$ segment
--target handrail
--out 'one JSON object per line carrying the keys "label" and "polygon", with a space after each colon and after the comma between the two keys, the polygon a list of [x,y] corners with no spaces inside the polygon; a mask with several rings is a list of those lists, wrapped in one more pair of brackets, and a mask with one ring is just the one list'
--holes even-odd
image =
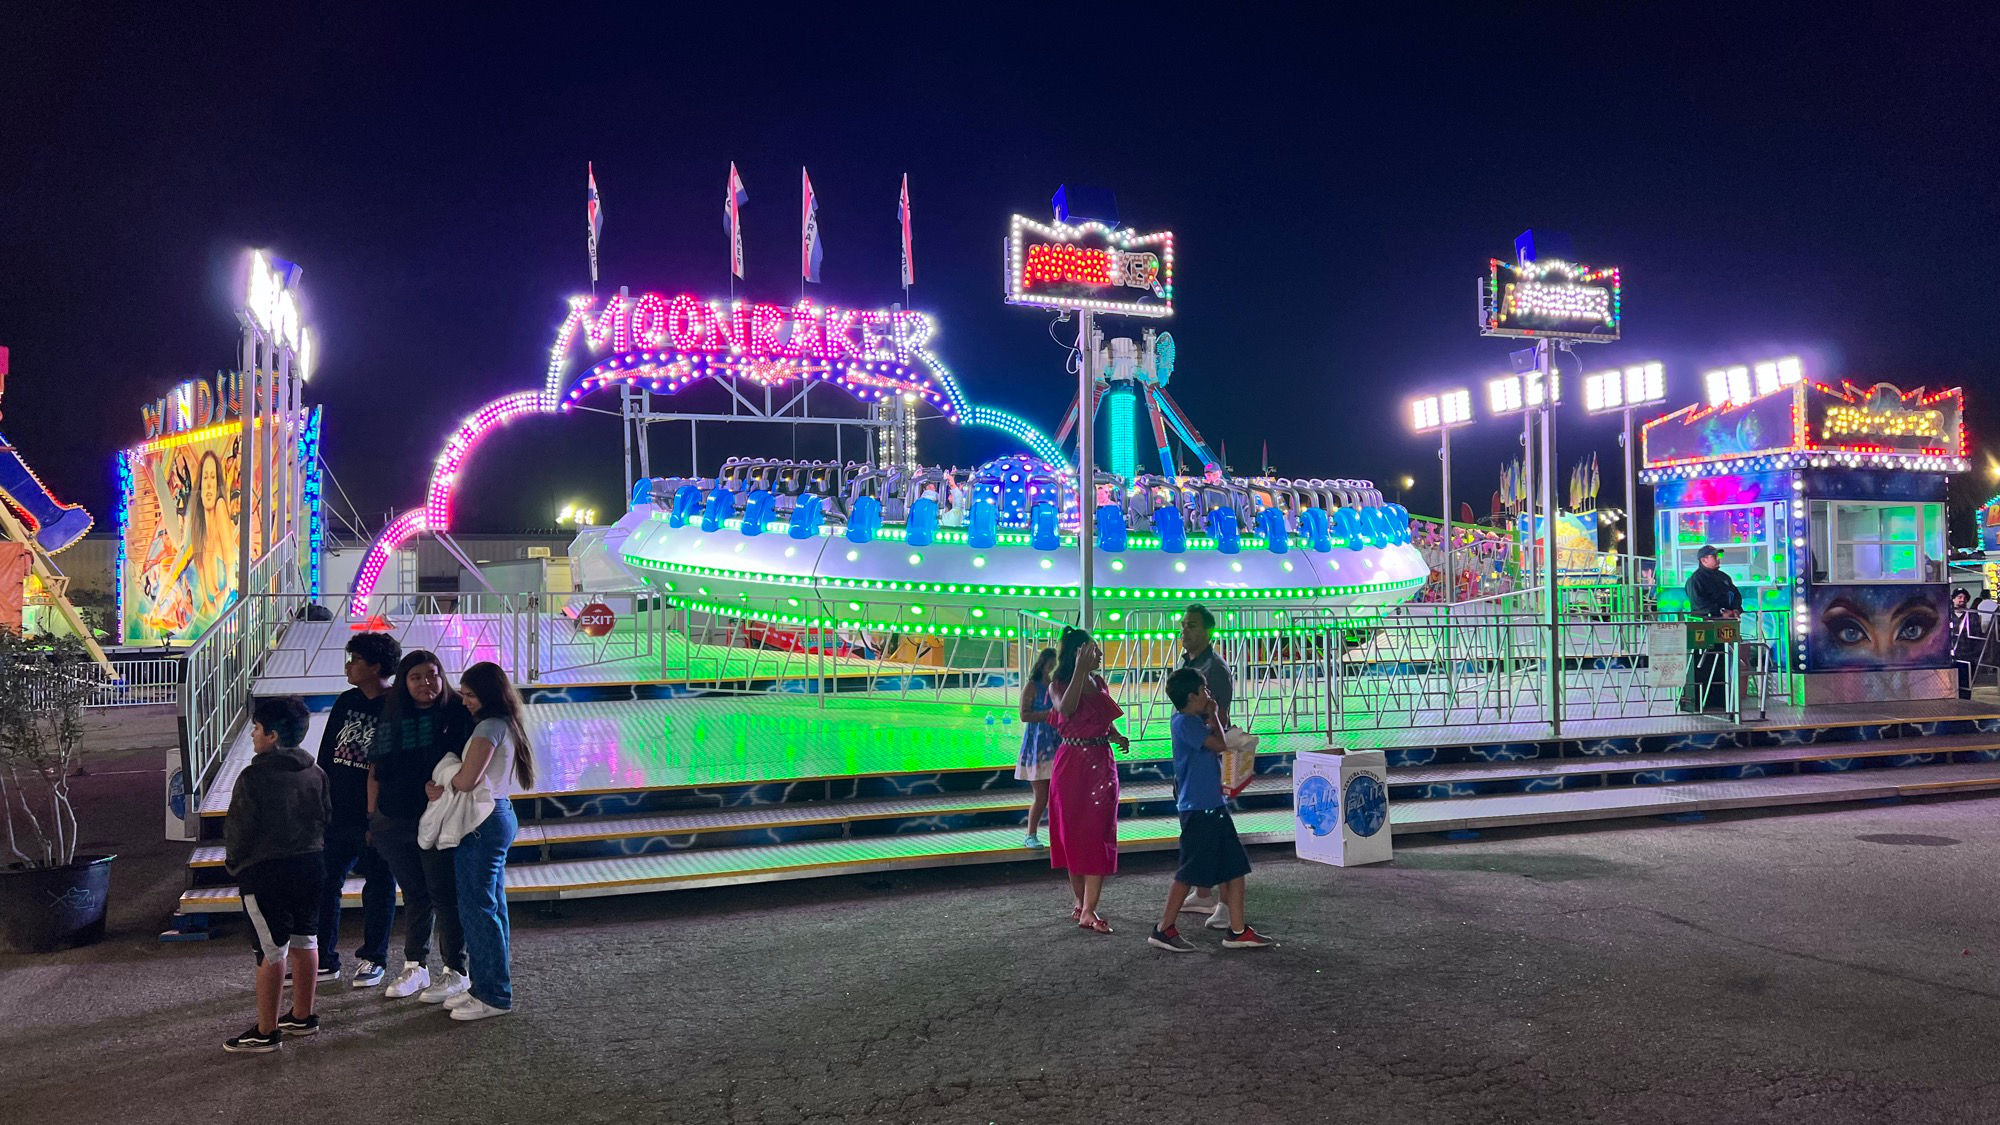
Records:
{"label": "handrail", "polygon": [[295,607],[304,605],[306,594],[298,587],[297,542],[288,534],[256,561],[230,604],[185,651],[186,674],[179,691],[182,765],[187,801],[183,818],[191,836],[205,798],[231,741],[240,728],[249,706],[249,689],[258,658],[271,647]]}

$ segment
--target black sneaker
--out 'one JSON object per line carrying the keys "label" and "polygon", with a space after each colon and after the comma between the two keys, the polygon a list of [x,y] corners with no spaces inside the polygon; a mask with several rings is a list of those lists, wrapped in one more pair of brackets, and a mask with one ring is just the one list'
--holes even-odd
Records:
{"label": "black sneaker", "polygon": [[1184,953],[1195,951],[1196,947],[1181,935],[1176,928],[1163,931],[1156,926],[1147,940],[1149,945],[1169,952]]}
{"label": "black sneaker", "polygon": [[284,1037],[301,1037],[315,1035],[319,1029],[320,1021],[317,1014],[305,1017],[300,1017],[289,1011],[277,1021],[277,1029]]}
{"label": "black sneaker", "polygon": [[238,1036],[225,1041],[223,1048],[228,1053],[267,1053],[279,1050],[283,1041],[283,1032],[275,1029],[268,1033],[261,1032],[254,1026]]}
{"label": "black sneaker", "polygon": [[341,970],[338,965],[330,967],[323,966],[318,969],[316,977],[317,982],[322,983],[338,981],[341,974]]}

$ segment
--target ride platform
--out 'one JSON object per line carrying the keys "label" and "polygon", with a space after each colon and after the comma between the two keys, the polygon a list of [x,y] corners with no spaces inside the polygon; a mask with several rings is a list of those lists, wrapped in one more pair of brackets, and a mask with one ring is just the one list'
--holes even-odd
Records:
{"label": "ride platform", "polygon": [[[507,868],[509,897],[520,901],[590,897],[936,866],[1046,861],[1045,853],[1024,847],[1021,831],[1032,793],[1011,775],[1021,732],[1009,708],[880,698],[870,693],[796,694],[771,692],[592,702],[540,702],[527,709],[539,784],[516,800],[522,826]],[[1764,721],[1732,727],[1712,718],[1602,720],[1559,739],[1509,727],[1351,733],[1333,739],[1335,745],[1388,751],[1392,826],[1399,836],[2000,789],[2000,706],[1952,701],[1926,704],[1829,706],[1779,712]],[[1166,741],[1144,738],[1121,760],[1121,851],[1172,850],[1178,835]],[[1321,733],[1264,733],[1254,782],[1238,801],[1238,829],[1248,844],[1284,844],[1293,838],[1290,771],[1294,754],[1328,746]],[[250,758],[246,735],[232,749],[202,810],[202,841],[193,852],[183,914],[236,913],[241,902],[221,863],[220,833],[234,776]]]}

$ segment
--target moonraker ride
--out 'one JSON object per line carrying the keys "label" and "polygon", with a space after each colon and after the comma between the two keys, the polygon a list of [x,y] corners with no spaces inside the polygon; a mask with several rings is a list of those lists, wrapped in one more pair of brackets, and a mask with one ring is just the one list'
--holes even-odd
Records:
{"label": "moonraker ride", "polygon": [[[639,482],[630,512],[610,527],[586,533],[575,550],[590,575],[611,563],[689,612],[798,629],[912,633],[942,637],[1014,636],[1022,613],[1073,621],[1079,593],[1080,561],[1074,526],[1075,499],[1060,470],[1032,457],[1015,455],[981,466],[963,486],[940,470],[772,461],[731,461],[714,480],[661,479]],[[1362,481],[1140,477],[1128,488],[1111,489],[1114,478],[1102,473],[1097,514],[1096,625],[1101,634],[1143,636],[1166,632],[1163,615],[1198,600],[1234,620],[1231,610],[1256,610],[1263,629],[1337,610],[1344,617],[1371,617],[1416,595],[1430,569],[1412,541],[1408,513]]]}

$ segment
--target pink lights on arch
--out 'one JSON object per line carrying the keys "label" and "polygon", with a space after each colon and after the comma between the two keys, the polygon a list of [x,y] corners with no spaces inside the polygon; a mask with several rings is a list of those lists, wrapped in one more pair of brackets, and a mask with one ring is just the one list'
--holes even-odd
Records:
{"label": "pink lights on arch", "polygon": [[815,305],[807,299],[788,307],[744,301],[701,301],[684,293],[670,298],[649,292],[636,298],[615,293],[599,308],[594,297],[574,297],[551,352],[545,391],[553,398],[563,392],[562,373],[579,335],[590,352],[620,354],[654,351],[759,359],[782,358],[844,365],[872,362],[909,366],[919,360],[936,327],[928,314],[904,309],[854,310]]}
{"label": "pink lights on arch", "polygon": [[436,462],[427,495],[425,507],[429,529],[445,529],[451,525],[451,501],[461,471],[471,452],[488,433],[522,415],[547,412],[548,406],[542,393],[529,391],[513,394],[490,403],[464,421],[448,442]]}

